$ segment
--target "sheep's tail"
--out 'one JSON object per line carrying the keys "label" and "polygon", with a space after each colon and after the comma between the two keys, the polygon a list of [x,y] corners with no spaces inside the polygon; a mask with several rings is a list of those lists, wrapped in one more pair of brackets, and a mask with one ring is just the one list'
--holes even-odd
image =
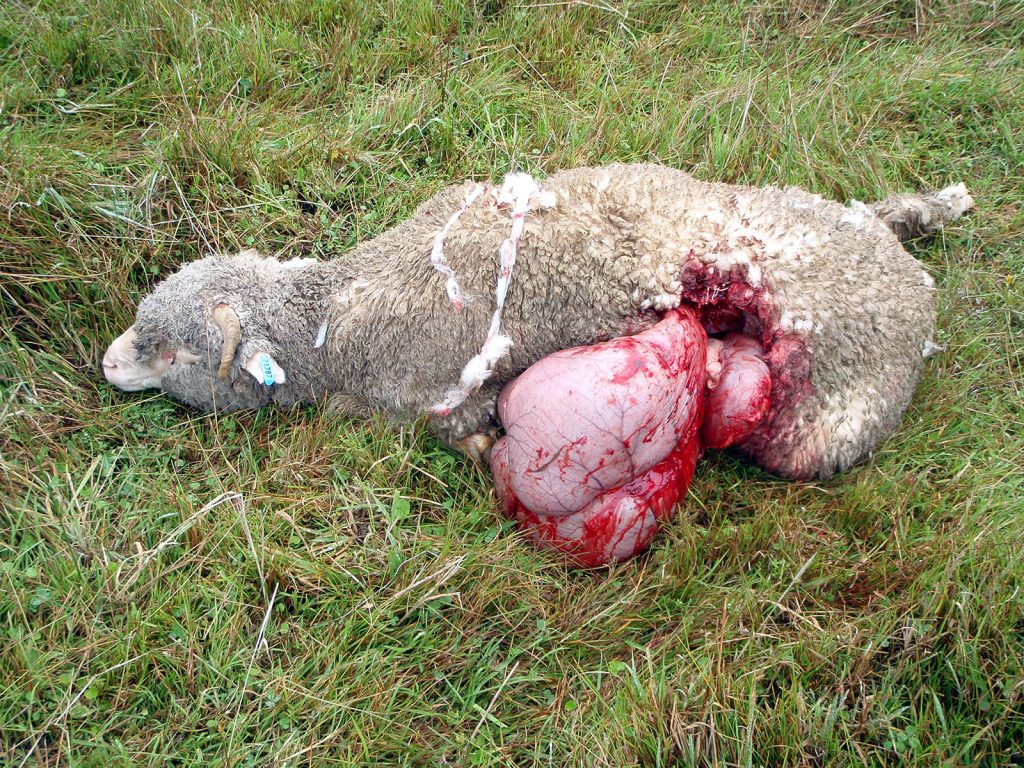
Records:
{"label": "sheep's tail", "polygon": [[896,235],[902,241],[935,233],[949,223],[957,219],[975,205],[963,182],[930,194],[905,194],[895,195],[871,206],[873,211]]}

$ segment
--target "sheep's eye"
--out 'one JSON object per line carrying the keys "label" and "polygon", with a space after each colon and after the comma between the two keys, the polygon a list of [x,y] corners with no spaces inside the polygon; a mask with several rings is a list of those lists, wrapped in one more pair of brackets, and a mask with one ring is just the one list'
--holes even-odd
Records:
{"label": "sheep's eye", "polygon": [[178,349],[175,354],[174,362],[187,365],[200,362],[204,359],[199,355],[184,349]]}
{"label": "sheep's eye", "polygon": [[200,356],[187,350],[179,348],[168,348],[161,353],[161,357],[165,362],[169,366],[194,364],[203,360]]}

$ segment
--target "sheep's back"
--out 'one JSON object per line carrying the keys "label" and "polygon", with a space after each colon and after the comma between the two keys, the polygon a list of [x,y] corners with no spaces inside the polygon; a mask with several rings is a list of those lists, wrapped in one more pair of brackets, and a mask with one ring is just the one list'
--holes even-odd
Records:
{"label": "sheep's back", "polygon": [[[503,328],[514,344],[484,389],[453,414],[435,419],[435,427],[449,440],[482,429],[495,419],[494,402],[501,387],[537,360],[557,350],[639,332],[655,323],[660,312],[684,302],[707,307],[748,289],[754,295],[745,308],[746,331],[758,336],[767,352],[776,388],[774,407],[763,427],[740,449],[765,468],[789,477],[827,476],[852,464],[892,431],[909,402],[921,371],[923,346],[931,337],[934,315],[931,279],[864,205],[845,206],[796,189],[756,188],[700,182],[684,172],[653,165],[617,165],[560,172],[543,181],[543,188],[555,195],[555,206],[529,212],[503,315]],[[481,348],[492,316],[499,265],[497,250],[510,231],[510,213],[483,198],[466,209],[444,239],[444,253],[470,303],[458,311],[447,298],[444,276],[431,265],[430,255],[437,233],[462,206],[475,187],[469,183],[448,189],[421,205],[411,219],[367,245],[362,257],[374,265],[358,313],[367,322],[355,332],[356,344],[387,348],[391,368],[371,390],[376,406],[409,414],[424,412],[458,381],[463,365]]]}

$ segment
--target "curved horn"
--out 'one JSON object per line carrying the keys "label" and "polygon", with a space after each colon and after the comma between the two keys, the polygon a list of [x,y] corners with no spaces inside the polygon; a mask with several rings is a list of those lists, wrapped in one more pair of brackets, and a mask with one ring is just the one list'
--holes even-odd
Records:
{"label": "curved horn", "polygon": [[229,305],[222,303],[216,306],[213,311],[213,321],[223,334],[223,344],[218,374],[219,378],[223,379],[227,378],[229,371],[240,341],[241,333],[240,322],[235,312]]}

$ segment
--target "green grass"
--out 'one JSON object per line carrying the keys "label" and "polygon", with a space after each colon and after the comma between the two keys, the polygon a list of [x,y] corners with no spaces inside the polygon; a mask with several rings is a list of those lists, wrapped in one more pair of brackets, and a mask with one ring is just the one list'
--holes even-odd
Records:
{"label": "green grass", "polygon": [[[423,2],[18,0],[0,6],[0,763],[7,765],[644,765],[1024,765],[1024,109],[1024,3],[891,0],[728,2]],[[106,344],[131,321],[136,300],[161,276],[213,249],[327,257],[390,226],[448,181],[631,159],[659,160],[712,180],[799,185],[844,200],[966,181],[979,204],[973,215],[913,249],[940,285],[938,338],[946,351],[933,360],[901,428],[869,461],[824,484],[788,484],[721,454],[703,460],[687,505],[644,557],[599,573],[573,573],[521,542],[498,514],[486,477],[416,429],[352,422],[312,409],[200,416],[157,396],[125,396],[106,385],[97,366]]]}

